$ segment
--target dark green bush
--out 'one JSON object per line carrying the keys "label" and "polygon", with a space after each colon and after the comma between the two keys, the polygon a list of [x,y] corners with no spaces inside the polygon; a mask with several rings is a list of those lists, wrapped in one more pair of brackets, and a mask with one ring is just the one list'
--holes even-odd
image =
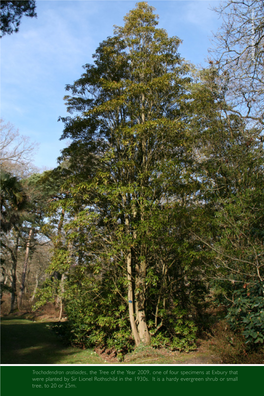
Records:
{"label": "dark green bush", "polygon": [[186,310],[182,309],[177,301],[174,304],[173,309],[161,312],[161,316],[162,320],[160,327],[158,331],[155,330],[153,323],[149,322],[150,328],[152,324],[152,334],[151,345],[154,347],[165,347],[171,350],[188,351],[196,349],[196,340],[197,328],[195,325],[194,321],[190,319],[188,315]]}
{"label": "dark green bush", "polygon": [[254,285],[244,284],[244,286],[235,291],[233,295],[233,304],[228,309],[228,313],[226,318],[232,330],[241,332],[245,339],[246,344],[251,348],[263,344],[264,340],[264,281]]}
{"label": "dark green bush", "polygon": [[131,334],[128,318],[127,307],[120,303],[120,297],[115,294],[111,289],[101,288],[98,284],[90,293],[81,288],[75,290],[71,289],[70,297],[69,294],[65,305],[65,310],[68,318],[67,331],[65,335],[69,340],[71,344],[84,348],[92,348],[97,347],[111,349],[115,351],[119,357],[133,350],[134,344]]}

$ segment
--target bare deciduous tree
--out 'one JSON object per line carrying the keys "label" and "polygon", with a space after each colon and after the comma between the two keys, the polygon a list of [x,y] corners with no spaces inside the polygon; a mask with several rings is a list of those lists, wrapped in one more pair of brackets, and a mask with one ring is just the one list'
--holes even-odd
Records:
{"label": "bare deciduous tree", "polygon": [[29,137],[24,136],[20,135],[18,130],[15,130],[14,126],[10,123],[6,123],[0,118],[0,162],[1,168],[8,172],[16,175],[22,177],[26,176],[32,172],[36,170],[32,164],[32,157],[38,145],[34,142],[31,142]]}
{"label": "bare deciduous tree", "polygon": [[212,53],[222,75],[224,77],[223,82],[226,86],[226,96],[230,103],[243,115],[245,119],[249,120],[258,126],[263,127],[264,123],[264,70],[263,66],[264,56],[264,4],[263,0],[225,0],[219,7],[213,8],[219,14],[222,19],[222,25],[219,30],[215,35],[215,40],[216,48],[212,49]]}

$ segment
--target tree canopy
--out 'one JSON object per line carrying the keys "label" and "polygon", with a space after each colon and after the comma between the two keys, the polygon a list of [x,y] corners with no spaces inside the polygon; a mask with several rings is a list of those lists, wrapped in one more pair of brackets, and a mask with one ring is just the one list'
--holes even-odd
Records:
{"label": "tree canopy", "polygon": [[36,9],[35,0],[19,1],[9,0],[5,0],[0,2],[0,27],[1,33],[0,38],[7,34],[11,34],[19,31],[20,22],[23,15],[30,17],[37,17],[35,10]]}

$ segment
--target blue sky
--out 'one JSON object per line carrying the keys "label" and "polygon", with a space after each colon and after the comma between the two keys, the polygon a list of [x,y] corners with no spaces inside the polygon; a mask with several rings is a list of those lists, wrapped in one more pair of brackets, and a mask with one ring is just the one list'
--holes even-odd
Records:
{"label": "blue sky", "polygon": [[[135,7],[137,1],[65,0],[36,0],[38,19],[22,17],[19,33],[1,38],[1,111],[0,116],[6,122],[10,122],[19,132],[39,144],[35,157],[35,164],[41,170],[50,169],[56,166],[60,151],[68,142],[59,140],[63,129],[63,122],[57,122],[59,116],[67,115],[63,99],[65,93],[65,85],[72,83],[80,77],[83,71],[82,65],[93,62],[92,56],[101,41],[113,35],[113,25],[122,26],[125,14]],[[208,48],[212,46],[212,32],[216,32],[221,22],[216,13],[209,8],[217,5],[220,1],[210,1],[197,0],[193,1],[147,1],[156,8],[155,13],[159,15],[159,27],[166,29],[170,36],[178,36],[183,42],[179,49],[181,56],[195,64],[205,65],[208,57]]]}

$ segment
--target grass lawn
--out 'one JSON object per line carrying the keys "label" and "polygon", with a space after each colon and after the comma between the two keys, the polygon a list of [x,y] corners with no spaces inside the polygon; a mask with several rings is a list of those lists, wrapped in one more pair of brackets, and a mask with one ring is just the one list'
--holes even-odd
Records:
{"label": "grass lawn", "polygon": [[105,364],[107,363],[92,350],[83,350],[71,347],[67,347],[63,343],[50,329],[51,322],[33,322],[25,319],[1,318],[1,363],[4,364],[86,364]]}

